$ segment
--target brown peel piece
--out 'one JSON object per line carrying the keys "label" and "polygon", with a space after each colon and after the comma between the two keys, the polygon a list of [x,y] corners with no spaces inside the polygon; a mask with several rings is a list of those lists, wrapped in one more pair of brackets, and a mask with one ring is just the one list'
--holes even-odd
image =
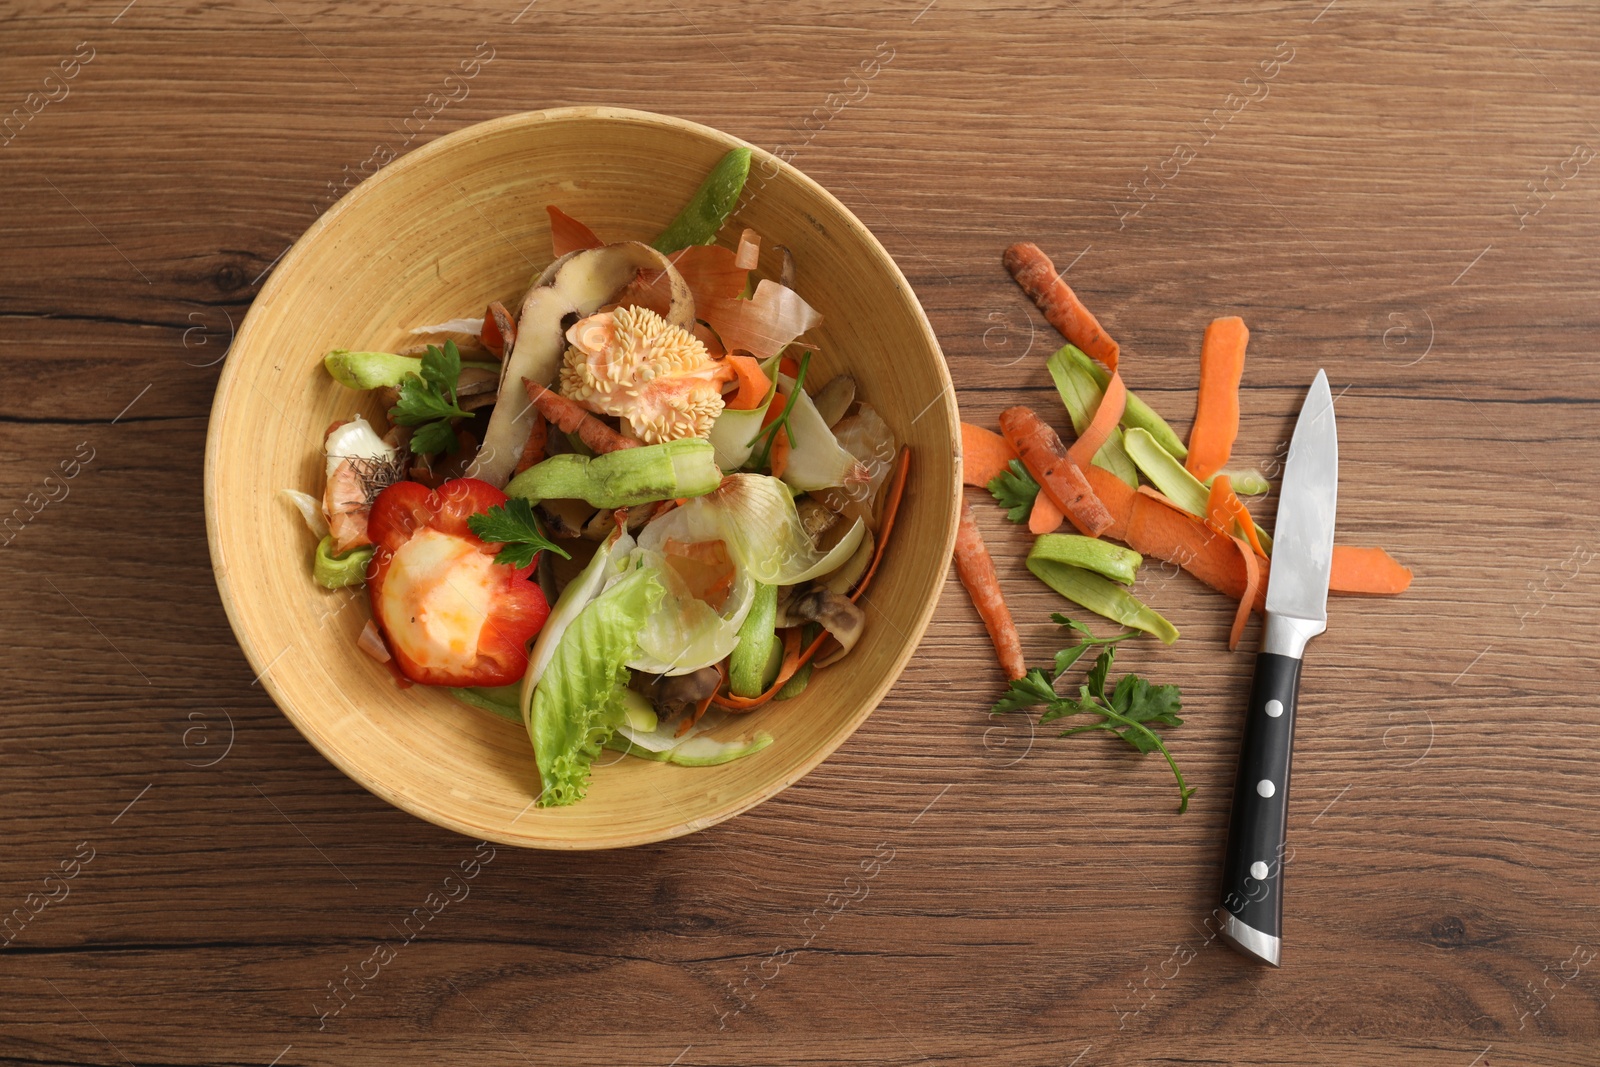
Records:
{"label": "brown peel piece", "polygon": [[515,342],[502,364],[497,403],[490,418],[482,447],[469,475],[501,487],[511,478],[532,426],[533,409],[522,383],[526,380],[547,386],[554,382],[566,347],[565,326],[604,307],[643,270],[664,270],[671,283],[671,303],[666,319],[689,330],[694,325],[694,299],[686,282],[665,256],[640,242],[627,242],[582,250],[561,257],[540,275],[524,300],[515,327]]}

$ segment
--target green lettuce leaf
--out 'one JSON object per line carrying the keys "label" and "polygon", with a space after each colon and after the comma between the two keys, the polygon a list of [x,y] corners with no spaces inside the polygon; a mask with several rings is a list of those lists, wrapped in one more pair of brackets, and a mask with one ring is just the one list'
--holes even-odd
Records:
{"label": "green lettuce leaf", "polygon": [[533,693],[528,723],[542,785],[539,806],[560,806],[574,803],[585,796],[592,761],[626,716],[621,694],[630,676],[626,663],[634,651],[643,624],[665,593],[658,576],[647,570],[636,570],[623,577],[585,607],[562,636]]}

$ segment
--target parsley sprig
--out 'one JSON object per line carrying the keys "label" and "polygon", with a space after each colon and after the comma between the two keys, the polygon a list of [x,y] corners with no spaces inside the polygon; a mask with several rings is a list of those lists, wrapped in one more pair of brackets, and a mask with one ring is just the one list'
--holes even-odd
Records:
{"label": "parsley sprig", "polygon": [[987,488],[1001,506],[1007,509],[1007,518],[1014,523],[1027,522],[1041,487],[1018,460],[1011,460],[1008,467],[987,483]]}
{"label": "parsley sprig", "polygon": [[430,344],[421,359],[419,372],[407,374],[400,382],[398,403],[388,412],[394,423],[414,427],[410,443],[411,450],[418,455],[435,454],[442,451],[454,453],[459,446],[450,419],[474,417],[457,405],[457,388],[461,367],[460,354],[454,342],[447,340],[443,349]]}
{"label": "parsley sprig", "polygon": [[[781,431],[787,432],[790,416],[803,388],[811,354],[807,349],[802,354],[796,373],[794,386],[780,415],[771,423],[761,429],[748,443],[752,448],[752,454],[745,466],[753,471],[769,467],[771,454],[777,434]],[[789,437],[791,445],[795,443],[791,433]]]}
{"label": "parsley sprig", "polygon": [[[1154,686],[1137,674],[1125,674],[1106,692],[1117,644],[1138,633],[1132,630],[1109,638],[1097,638],[1086,627],[1056,613],[1051,617],[1070,635],[1079,638],[1078,643],[1057,653],[1055,670],[1030,669],[1025,677],[1011,682],[1007,691],[992,708],[992,714],[1024,710],[1042,705],[1045,709],[1039,720],[1041,725],[1082,714],[1099,716],[1099,720],[1064,730],[1060,737],[1094,731],[1112,733],[1141,753],[1159,751],[1175,775],[1180,794],[1179,814],[1184,813],[1193,794],[1156,727],[1182,725],[1180,692],[1176,685]],[[1060,676],[1094,646],[1101,650],[1074,698],[1055,692]]]}
{"label": "parsley sprig", "polygon": [[520,568],[528,566],[539,551],[548,550],[570,560],[570,554],[547,538],[540,527],[529,500],[513,496],[503,505],[494,506],[483,513],[470,516],[467,521],[470,530],[483,541],[503,544],[494,562]]}

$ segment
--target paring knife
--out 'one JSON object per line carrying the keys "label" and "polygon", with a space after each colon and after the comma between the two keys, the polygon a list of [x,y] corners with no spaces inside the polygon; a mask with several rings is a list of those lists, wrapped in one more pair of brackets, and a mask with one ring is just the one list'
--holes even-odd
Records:
{"label": "paring knife", "polygon": [[1243,732],[1224,867],[1223,906],[1227,913],[1222,935],[1242,953],[1278,967],[1281,944],[1282,884],[1292,740],[1302,656],[1309,640],[1324,631],[1335,525],[1338,462],[1333,400],[1325,373],[1319,370],[1308,392],[1293,433],[1280,492],[1262,638]]}

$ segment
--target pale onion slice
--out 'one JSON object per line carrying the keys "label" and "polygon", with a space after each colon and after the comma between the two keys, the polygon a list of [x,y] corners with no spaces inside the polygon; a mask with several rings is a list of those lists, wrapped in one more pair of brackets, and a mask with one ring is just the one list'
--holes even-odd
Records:
{"label": "pale onion slice", "polygon": [[514,346],[503,360],[498,396],[480,448],[466,474],[501,488],[510,479],[533,425],[534,409],[526,394],[524,379],[550,387],[556,377],[566,345],[562,323],[570,314],[582,318],[599,310],[632,282],[642,269],[664,269],[670,283],[671,304],[665,318],[687,330],[695,324],[694,298],[680,274],[659,251],[636,241],[571,252],[548,267],[525,297],[516,324],[517,334]]}
{"label": "pale onion slice", "polygon": [[331,477],[345,459],[390,460],[397,454],[397,450],[382,439],[362,415],[357,414],[349,420],[330,431],[325,440],[325,477]]}
{"label": "pale onion slice", "polygon": [[311,533],[319,539],[328,536],[329,528],[319,500],[307,493],[297,490],[285,488],[278,491],[277,497],[296,508]]}
{"label": "pale onion slice", "polygon": [[755,270],[759,265],[759,260],[761,245],[761,235],[751,228],[745,228],[742,232],[734,264],[740,269],[746,271]]}
{"label": "pale onion slice", "polygon": [[379,663],[386,663],[392,660],[392,656],[373,619],[368,619],[358,638],[357,644],[361,650]]}
{"label": "pale onion slice", "polygon": [[846,517],[862,519],[875,524],[875,513],[880,490],[894,466],[899,450],[892,431],[872,406],[862,403],[856,414],[841,420],[834,429],[835,441],[860,462],[865,478],[843,488],[829,489],[819,495],[825,504]]}
{"label": "pale onion slice", "polygon": [[455,318],[439,323],[411,328],[409,334],[416,336],[450,333],[468,334],[476,338],[482,331],[485,319],[480,318]]}
{"label": "pale onion slice", "polygon": [[[844,487],[847,493],[868,480],[869,472],[852,453],[843,447],[803,388],[796,398],[789,416],[788,433],[791,449],[782,480],[799,491],[823,490],[832,487]],[[778,378],[780,390],[787,396],[795,395],[795,380],[780,374]]]}
{"label": "pale onion slice", "polygon": [[865,523],[859,521],[827,552],[820,551],[806,532],[788,488],[780,481],[765,475],[742,473],[727,476],[718,489],[707,495],[691,499],[647,525],[639,536],[639,546],[661,552],[669,539],[685,542],[723,540],[737,567],[757,581],[771,585],[794,585],[831,572],[843,565],[857,549],[865,533]]}
{"label": "pale onion slice", "polygon": [[636,653],[626,666],[653,674],[671,676],[684,675],[717,663],[731,654],[738,642],[738,632],[754,602],[756,582],[746,573],[739,573],[720,612],[693,594],[683,580],[659,552],[640,547],[633,552],[627,570],[641,567],[652,569],[667,591],[639,635]]}
{"label": "pale onion slice", "polygon": [[750,299],[719,300],[701,309],[701,317],[716,331],[728,350],[745,349],[760,359],[774,356],[798,337],[822,322],[822,316],[791,289],[763,278]]}
{"label": "pale onion slice", "polygon": [[[753,450],[751,442],[761,429],[761,423],[770,405],[775,399],[775,393],[766,398],[762,404],[752,409],[734,409],[725,407],[714,422],[709,438],[714,447],[718,468],[725,472],[737,471],[749,458]],[[770,381],[776,371],[778,360],[774,357],[762,363],[761,368]]]}

